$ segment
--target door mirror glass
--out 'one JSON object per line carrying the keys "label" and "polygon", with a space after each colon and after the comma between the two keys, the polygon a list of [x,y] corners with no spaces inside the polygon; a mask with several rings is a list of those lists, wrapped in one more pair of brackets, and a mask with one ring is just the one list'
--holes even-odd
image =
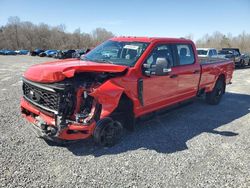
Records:
{"label": "door mirror glass", "polygon": [[166,75],[171,72],[171,70],[168,60],[165,58],[157,58],[156,63],[155,71],[155,75],[159,76],[163,76]]}
{"label": "door mirror glass", "polygon": [[174,59],[172,54],[173,52],[171,45],[167,44],[160,44],[156,46],[155,46],[145,61],[143,65],[143,73],[148,76],[154,75],[158,76],[162,76],[166,75],[171,71],[171,67],[174,66]]}
{"label": "door mirror glass", "polygon": [[171,66],[169,62],[166,58],[159,58],[161,57],[157,58],[156,63],[157,64],[153,65],[144,64],[144,72],[147,76],[154,75],[159,76],[163,76],[168,75],[171,71]]}

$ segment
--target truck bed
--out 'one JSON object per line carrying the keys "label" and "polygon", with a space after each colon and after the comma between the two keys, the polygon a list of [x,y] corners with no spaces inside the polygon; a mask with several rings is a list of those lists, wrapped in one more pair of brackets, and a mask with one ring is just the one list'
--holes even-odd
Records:
{"label": "truck bed", "polygon": [[218,74],[221,73],[225,78],[226,84],[229,84],[232,78],[232,76],[234,68],[234,62],[230,60],[226,59],[218,58],[199,58],[199,62],[201,66],[201,75],[199,88],[201,89],[205,89],[205,92],[209,92],[213,89],[214,85],[215,84],[218,77]]}

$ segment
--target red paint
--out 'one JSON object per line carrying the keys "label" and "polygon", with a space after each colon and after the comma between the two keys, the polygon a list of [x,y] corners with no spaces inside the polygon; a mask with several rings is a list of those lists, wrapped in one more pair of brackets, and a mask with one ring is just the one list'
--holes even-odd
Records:
{"label": "red paint", "polygon": [[[131,41],[146,42],[150,43],[148,47],[133,67],[101,63],[87,62],[76,60],[67,60],[41,64],[32,66],[25,72],[24,77],[29,80],[44,83],[51,83],[60,81],[66,78],[70,78],[74,76],[76,72],[108,72],[117,73],[127,70],[126,74],[122,76],[112,78],[100,85],[92,88],[89,94],[102,106],[100,119],[108,116],[116,109],[122,94],[125,94],[133,103],[135,118],[148,113],[171,105],[196,96],[199,90],[204,88],[207,93],[212,90],[219,76],[223,75],[227,85],[231,81],[234,68],[233,61],[226,61],[219,63],[200,65],[197,56],[194,43],[190,40],[166,38],[127,37],[117,37],[110,40],[123,41]],[[195,55],[195,60],[194,64],[190,65],[172,67],[171,74],[164,76],[145,76],[142,72],[142,65],[154,47],[159,44],[179,44],[182,43],[192,45]],[[84,139],[92,135],[96,124],[93,120],[89,125],[84,125],[77,123],[72,123],[60,133],[59,138],[67,140]],[[50,125],[55,125],[55,120],[51,117],[42,113],[35,107],[31,105],[22,98],[21,103],[22,108],[39,116],[45,120]],[[143,80],[143,93],[144,105],[141,105],[138,97],[137,82],[139,78]],[[77,102],[74,114],[78,112],[83,99],[81,98],[84,88],[79,88],[76,94]],[[30,122],[35,123],[35,119],[28,115],[25,116]],[[84,131],[72,134],[68,134],[68,130],[73,130]],[[175,74],[179,76],[176,78],[170,78]],[[196,73],[193,71],[199,71]],[[93,112],[96,110],[93,108]]]}
{"label": "red paint", "polygon": [[[91,125],[86,126],[74,124],[70,124],[67,128],[62,131],[58,137],[59,138],[65,140],[74,140],[85,139],[89,138],[92,134],[96,125],[96,123],[94,122],[90,124]],[[68,131],[69,130],[80,131],[73,134],[69,134]],[[79,132],[81,131],[85,131],[83,132]]]}
{"label": "red paint", "polygon": [[97,100],[102,106],[102,110],[100,118],[102,118],[101,119],[110,115],[110,113],[114,111],[117,106],[119,102],[120,97],[122,94],[124,90],[124,89],[114,84],[109,81],[108,81],[93,91],[90,95],[97,99]]}

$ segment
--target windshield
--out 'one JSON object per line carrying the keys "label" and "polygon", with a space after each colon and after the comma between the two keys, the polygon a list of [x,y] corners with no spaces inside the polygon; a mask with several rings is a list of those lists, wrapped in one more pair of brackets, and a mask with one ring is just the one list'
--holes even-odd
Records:
{"label": "windshield", "polygon": [[82,60],[86,60],[95,62],[100,63],[110,63],[114,64],[130,66],[134,66],[136,62],[145,50],[147,47],[149,43],[141,42],[129,42],[115,41],[109,40],[100,45],[94,49],[92,50],[83,57]]}
{"label": "windshield", "polygon": [[207,55],[207,52],[209,51],[205,50],[197,50],[198,55]]}

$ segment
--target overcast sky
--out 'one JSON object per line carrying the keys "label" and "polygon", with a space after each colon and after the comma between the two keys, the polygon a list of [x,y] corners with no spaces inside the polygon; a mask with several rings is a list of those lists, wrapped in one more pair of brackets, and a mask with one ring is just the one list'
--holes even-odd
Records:
{"label": "overcast sky", "polygon": [[83,0],[44,0],[40,1],[28,0],[0,0],[0,26],[7,23],[8,17],[13,16],[18,16],[23,21],[30,21],[37,24],[42,22],[53,26],[61,24],[65,24],[67,32],[73,32],[76,28],[80,28],[84,32],[89,32],[98,27],[103,27],[117,35],[148,36],[180,37],[192,34],[196,40],[201,37],[206,33],[211,34],[215,31],[219,31],[226,34],[238,35],[243,31],[250,33],[250,0],[208,0],[204,1],[200,0],[175,0],[171,1],[163,0],[124,0],[120,1],[116,0],[91,0],[87,1]]}

